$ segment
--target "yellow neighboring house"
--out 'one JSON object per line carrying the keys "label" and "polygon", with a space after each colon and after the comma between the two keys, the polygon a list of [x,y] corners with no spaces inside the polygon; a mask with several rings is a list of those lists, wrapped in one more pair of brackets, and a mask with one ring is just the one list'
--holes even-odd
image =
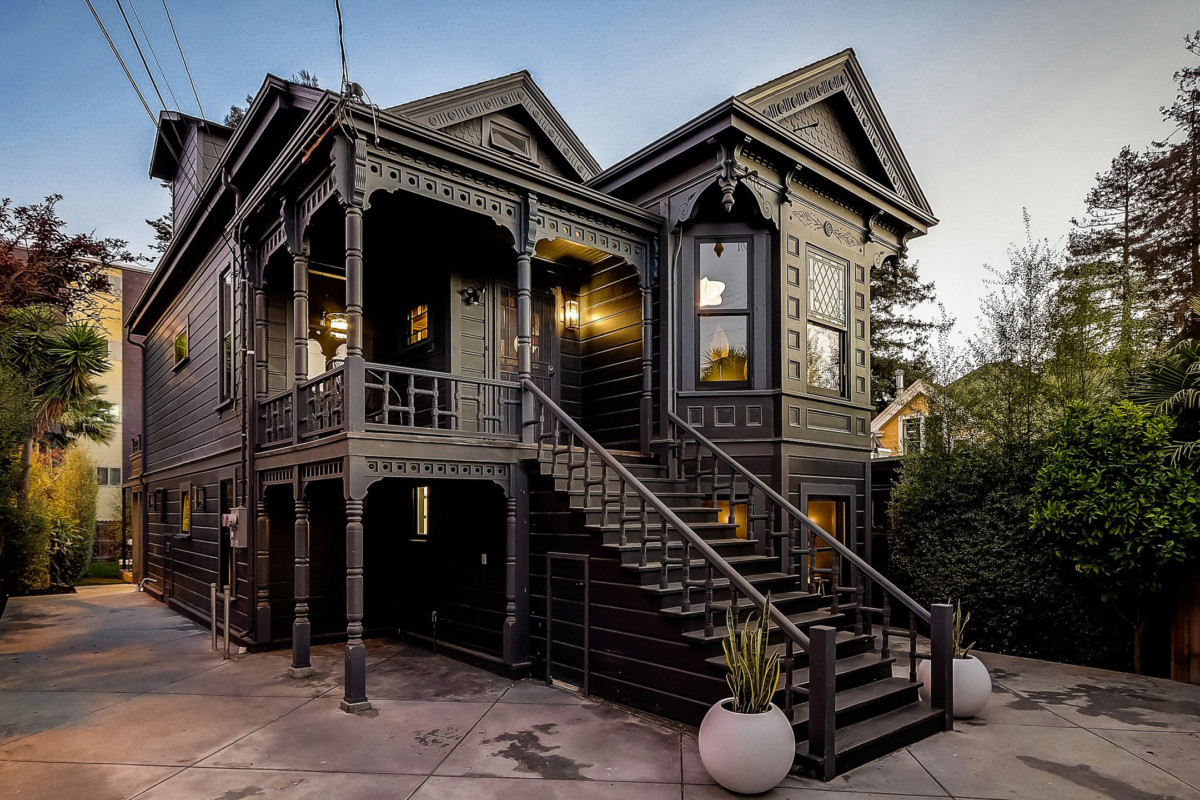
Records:
{"label": "yellow neighboring house", "polygon": [[[112,290],[99,296],[99,317],[108,346],[109,371],[99,379],[104,389],[99,398],[112,404],[117,426],[112,438],[107,444],[98,444],[87,439],[79,439],[79,446],[96,463],[99,488],[97,499],[97,533],[110,526],[105,523],[120,522],[122,514],[122,483],[128,473],[128,444],[126,440],[124,422],[132,410],[135,419],[140,420],[140,406],[132,409],[129,405],[141,402],[137,396],[129,396],[125,389],[132,379],[140,381],[140,353],[123,339],[123,314],[139,296],[150,273],[146,269],[125,265],[113,265],[107,271]],[[115,557],[119,553],[107,551],[117,545],[98,535],[94,554],[103,557]],[[133,375],[127,374],[128,361],[133,361]],[[130,430],[139,430],[140,424],[129,425]]]}
{"label": "yellow neighboring house", "polygon": [[907,452],[919,451],[923,445],[925,419],[930,410],[932,387],[923,380],[918,380],[905,389],[903,385],[903,373],[897,373],[898,395],[873,421],[871,427],[874,446],[872,458],[885,458],[903,455]]}

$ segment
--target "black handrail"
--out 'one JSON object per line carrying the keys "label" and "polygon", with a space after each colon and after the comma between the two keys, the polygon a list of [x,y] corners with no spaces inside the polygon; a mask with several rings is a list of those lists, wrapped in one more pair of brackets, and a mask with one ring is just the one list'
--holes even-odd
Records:
{"label": "black handrail", "polygon": [[[594,439],[530,380],[525,378],[521,383],[539,402],[542,407],[547,409],[577,438],[625,483],[633,489],[662,519],[673,527],[695,548],[708,564],[729,581],[731,586],[743,596],[749,598],[761,614],[766,604],[766,599],[733,567],[727,562],[684,521],[650,490],[605,448]],[[805,651],[809,651],[809,637],[799,630],[791,620],[775,606],[771,606],[771,619],[784,635],[800,646]],[[667,558],[665,547],[661,558]]]}
{"label": "black handrail", "polygon": [[906,594],[834,536],[830,534],[771,487],[672,412],[668,411],[669,419],[733,470],[737,472],[750,484],[794,518],[805,525],[835,551],[848,560],[865,575],[898,600],[927,624],[931,622],[931,613]]}

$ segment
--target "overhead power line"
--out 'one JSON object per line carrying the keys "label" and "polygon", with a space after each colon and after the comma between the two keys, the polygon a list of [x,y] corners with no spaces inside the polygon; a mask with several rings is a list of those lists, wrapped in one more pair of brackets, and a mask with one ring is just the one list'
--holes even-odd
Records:
{"label": "overhead power line", "polygon": [[116,5],[127,27],[129,33],[141,60],[160,103],[160,106],[165,110],[167,106],[159,89],[142,51],[136,36],[133,31],[120,0],[115,0]]}
{"label": "overhead power line", "polygon": [[157,55],[150,38],[142,22],[134,4],[133,0],[127,0],[136,20],[139,24],[139,28],[160,74],[177,110],[182,110],[174,91]]}
{"label": "overhead power line", "polygon": [[162,0],[162,4],[184,68],[193,92],[194,97],[197,103],[201,118],[206,118],[206,116],[193,79],[177,35],[167,4],[166,0]]}
{"label": "overhead power line", "polygon": [[96,22],[134,90],[155,127],[157,128],[158,124],[157,120],[138,85],[126,65],[90,0],[85,1]]}

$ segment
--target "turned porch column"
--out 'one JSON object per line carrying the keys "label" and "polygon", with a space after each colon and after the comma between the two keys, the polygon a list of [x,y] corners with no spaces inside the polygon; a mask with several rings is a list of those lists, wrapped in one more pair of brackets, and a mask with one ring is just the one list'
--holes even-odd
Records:
{"label": "turned porch column", "polygon": [[293,345],[294,349],[293,368],[293,383],[298,384],[307,379],[309,367],[308,362],[309,294],[308,283],[308,253],[303,250],[296,250],[293,254]]}
{"label": "turned porch column", "polygon": [[309,530],[308,505],[304,486],[298,483],[296,489],[294,535],[294,591],[296,603],[292,639],[292,662],[289,672],[291,678],[300,678],[311,676],[314,672],[311,662],[311,626],[308,618],[309,572]]}
{"label": "turned porch column", "polygon": [[343,407],[346,429],[350,431],[362,431],[365,426],[365,372],[363,354],[363,320],[362,313],[363,291],[363,210],[360,205],[345,205],[345,265],[346,277],[345,296],[347,331],[346,345],[347,349],[343,386],[344,396]]}
{"label": "turned porch column", "polygon": [[[517,256],[517,304],[518,320],[517,341],[518,379],[522,382],[531,379],[532,367],[532,280],[531,253],[523,252]],[[533,394],[522,389],[521,441],[533,441],[535,417],[535,406]]]}
{"label": "turned porch column", "polygon": [[362,620],[364,611],[363,544],[363,499],[349,497],[346,501],[346,578],[347,640],[345,651],[344,684],[344,696],[340,705],[343,710],[351,713],[369,710],[371,706],[366,693],[366,648],[362,638],[363,632]]}

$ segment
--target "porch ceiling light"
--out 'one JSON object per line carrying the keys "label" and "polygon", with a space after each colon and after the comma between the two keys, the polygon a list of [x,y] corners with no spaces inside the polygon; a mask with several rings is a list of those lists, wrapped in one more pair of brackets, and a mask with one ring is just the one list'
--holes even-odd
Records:
{"label": "porch ceiling light", "polygon": [[468,287],[458,290],[464,304],[470,306],[479,306],[482,302],[482,298],[486,289],[484,286]]}
{"label": "porch ceiling light", "polygon": [[565,301],[564,308],[564,325],[567,330],[578,330],[580,323],[580,304],[578,300],[572,299]]}
{"label": "porch ceiling light", "polygon": [[335,338],[345,341],[348,337],[348,321],[344,313],[334,313],[322,312],[321,325]]}
{"label": "porch ceiling light", "polygon": [[699,307],[709,307],[720,306],[722,303],[722,295],[726,288],[725,282],[710,279],[702,276],[700,279],[700,290]]}

